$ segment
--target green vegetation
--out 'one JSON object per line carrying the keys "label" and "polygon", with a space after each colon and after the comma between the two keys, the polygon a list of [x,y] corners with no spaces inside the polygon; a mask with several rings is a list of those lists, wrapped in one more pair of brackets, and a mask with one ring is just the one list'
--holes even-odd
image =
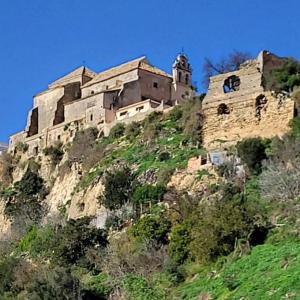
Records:
{"label": "green vegetation", "polygon": [[[75,220],[59,218],[46,219],[46,205],[42,205],[48,189],[40,175],[39,165],[33,160],[26,164],[27,169],[21,180],[13,185],[0,183],[0,196],[6,215],[12,222],[12,229],[16,236],[11,244],[0,243],[0,299],[56,299],[83,300],[126,299],[131,300],[220,299],[299,299],[300,295],[300,227],[299,223],[300,175],[299,167],[300,129],[298,117],[292,121],[290,133],[283,137],[265,141],[259,138],[243,140],[230,150],[228,161],[213,169],[202,169],[195,174],[183,173],[189,159],[206,153],[201,147],[202,120],[201,99],[194,99],[174,108],[169,114],[152,113],[142,122],[128,125],[118,124],[108,139],[100,136],[95,128],[77,132],[74,142],[65,148],[68,159],[58,170],[69,169],[75,163],[83,167],[82,178],[77,188],[84,189],[100,182],[104,185],[103,195],[97,200],[109,210],[104,229],[95,228],[96,221],[86,217]],[[171,183],[183,174],[191,183],[191,188],[181,191],[168,184],[174,171],[178,175]],[[55,161],[60,161],[62,153],[52,148],[45,151]],[[239,163],[235,159],[238,154],[247,172],[238,173]]]}
{"label": "green vegetation", "polygon": [[300,62],[292,58],[285,58],[281,67],[276,68],[269,73],[265,74],[265,87],[270,90],[274,90],[278,92],[282,91],[291,92],[295,89],[293,88],[300,86]]}
{"label": "green vegetation", "polygon": [[63,149],[62,148],[62,143],[60,143],[54,146],[51,146],[44,149],[43,152],[46,156],[50,156],[51,162],[53,166],[55,166],[59,164],[63,157],[64,153]]}

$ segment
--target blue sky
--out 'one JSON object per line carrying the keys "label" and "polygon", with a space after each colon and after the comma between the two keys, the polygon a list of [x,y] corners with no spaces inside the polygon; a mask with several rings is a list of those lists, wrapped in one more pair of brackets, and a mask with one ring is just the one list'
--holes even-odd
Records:
{"label": "blue sky", "polygon": [[189,57],[194,71],[193,80],[197,82],[200,89],[203,61],[205,57],[217,59],[229,53],[234,49],[245,51],[255,55],[264,48],[282,56],[293,56],[300,59],[299,47],[300,35],[300,0],[294,0],[166,0],[79,0],[19,0],[9,1],[2,0],[0,6],[0,63],[1,67],[0,80],[0,111],[1,115],[0,132],[0,141],[8,142],[8,136],[24,128],[28,112],[32,105],[32,96],[45,89],[50,82],[84,63],[96,72],[142,55],[147,55],[151,63],[169,72],[176,54],[183,48]]}

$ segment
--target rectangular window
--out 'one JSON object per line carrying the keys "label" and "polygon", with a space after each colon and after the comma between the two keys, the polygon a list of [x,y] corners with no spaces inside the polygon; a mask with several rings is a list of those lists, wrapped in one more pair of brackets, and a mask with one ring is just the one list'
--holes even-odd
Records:
{"label": "rectangular window", "polygon": [[137,107],[136,110],[136,111],[140,111],[144,109],[144,106],[139,106],[141,107]]}
{"label": "rectangular window", "polygon": [[91,114],[90,116],[90,120],[92,123],[93,119],[93,114]]}
{"label": "rectangular window", "polygon": [[120,113],[120,116],[124,116],[127,115],[127,111]]}
{"label": "rectangular window", "polygon": [[154,88],[158,88],[158,83],[157,82],[153,82],[153,86]]}

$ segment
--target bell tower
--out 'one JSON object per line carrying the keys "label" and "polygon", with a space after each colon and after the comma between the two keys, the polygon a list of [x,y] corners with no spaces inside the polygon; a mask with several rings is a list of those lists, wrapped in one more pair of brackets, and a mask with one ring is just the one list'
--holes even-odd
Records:
{"label": "bell tower", "polygon": [[173,89],[174,91],[173,100],[178,102],[179,101],[190,98],[192,95],[192,69],[189,63],[187,56],[184,54],[179,54],[176,58],[172,68],[173,80]]}

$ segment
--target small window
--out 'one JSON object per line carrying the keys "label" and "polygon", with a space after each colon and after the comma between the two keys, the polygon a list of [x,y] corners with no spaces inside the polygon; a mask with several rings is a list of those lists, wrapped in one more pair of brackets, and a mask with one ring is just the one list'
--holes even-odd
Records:
{"label": "small window", "polygon": [[93,89],[90,93],[91,93],[92,96],[94,93]]}
{"label": "small window", "polygon": [[154,88],[158,88],[158,83],[157,82],[153,82],[153,86]]}
{"label": "small window", "polygon": [[33,153],[35,156],[38,155],[39,148],[37,147],[39,146],[37,146],[33,148]]}
{"label": "small window", "polygon": [[225,104],[223,103],[218,106],[217,114],[220,115],[228,115],[230,114],[230,110],[228,106]]}
{"label": "small window", "polygon": [[141,107],[137,107],[136,110],[136,111],[140,111],[144,109],[144,106],[139,106]]}
{"label": "small window", "polygon": [[125,112],[121,112],[120,115],[120,116],[124,116],[127,115],[128,112],[126,110]]}
{"label": "small window", "polygon": [[237,91],[240,89],[240,78],[238,76],[234,75],[233,75],[229,77],[224,81],[223,88],[224,93],[227,93]]}
{"label": "small window", "polygon": [[90,120],[92,123],[93,119],[93,114],[91,114],[90,116]]}
{"label": "small window", "polygon": [[57,139],[60,141],[61,139],[61,135],[58,135]]}

